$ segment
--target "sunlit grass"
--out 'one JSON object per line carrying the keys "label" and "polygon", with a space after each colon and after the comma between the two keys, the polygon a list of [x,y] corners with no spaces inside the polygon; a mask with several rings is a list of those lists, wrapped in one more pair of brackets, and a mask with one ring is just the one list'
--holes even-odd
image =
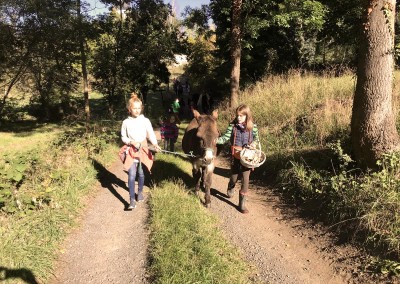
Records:
{"label": "sunlit grass", "polygon": [[[33,128],[29,131],[25,129],[17,133],[5,132],[9,138],[0,141],[1,148],[5,148],[8,143],[20,143],[22,148],[8,148],[8,159],[25,157],[26,161],[34,160],[23,174],[23,178],[14,193],[13,198],[8,200],[7,208],[14,208],[14,211],[0,212],[0,260],[1,266],[10,271],[14,271],[16,278],[11,277],[4,283],[19,283],[18,277],[30,277],[27,281],[43,283],[53,274],[54,260],[58,258],[60,244],[74,224],[83,206],[82,199],[95,192],[91,189],[96,183],[98,171],[94,166],[93,159],[106,166],[111,161],[115,161],[117,148],[113,145],[107,146],[101,142],[101,135],[107,137],[108,133],[87,133],[83,135],[80,128],[67,127],[70,132],[66,135],[63,128],[49,126]],[[1,160],[0,174],[4,174],[4,154]],[[104,127],[93,126],[96,131]],[[5,180],[4,175],[1,180]]]}
{"label": "sunlit grass", "polygon": [[34,128],[23,129],[15,131],[3,131],[0,129],[1,142],[0,145],[0,154],[24,153],[32,151],[38,147],[46,147],[52,141],[63,131],[63,127],[59,125],[54,124],[50,124],[36,125],[36,122]]}
{"label": "sunlit grass", "polygon": [[236,249],[225,240],[216,226],[217,220],[201,205],[196,197],[190,193],[182,182],[176,181],[165,181],[152,190],[151,201],[151,222],[150,227],[152,231],[151,238],[151,262],[150,271],[153,283],[250,283],[249,276],[250,269],[241,259]]}

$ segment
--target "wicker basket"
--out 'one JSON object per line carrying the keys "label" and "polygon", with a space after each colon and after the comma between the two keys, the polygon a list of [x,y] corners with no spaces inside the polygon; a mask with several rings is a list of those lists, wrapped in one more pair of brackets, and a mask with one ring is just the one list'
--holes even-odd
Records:
{"label": "wicker basket", "polygon": [[261,146],[259,142],[258,147],[259,145],[258,149],[243,148],[243,149],[240,153],[240,161],[242,165],[248,168],[256,168],[260,166],[265,162],[266,158],[266,157],[265,153],[261,151]]}

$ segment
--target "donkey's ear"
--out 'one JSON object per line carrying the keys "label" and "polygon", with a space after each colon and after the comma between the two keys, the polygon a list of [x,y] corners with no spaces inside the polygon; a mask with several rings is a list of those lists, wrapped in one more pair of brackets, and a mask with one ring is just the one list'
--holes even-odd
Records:
{"label": "donkey's ear", "polygon": [[218,118],[218,110],[217,109],[212,112],[212,117],[216,119]]}
{"label": "donkey's ear", "polygon": [[200,113],[196,110],[194,108],[193,112],[194,118],[198,119],[200,117]]}

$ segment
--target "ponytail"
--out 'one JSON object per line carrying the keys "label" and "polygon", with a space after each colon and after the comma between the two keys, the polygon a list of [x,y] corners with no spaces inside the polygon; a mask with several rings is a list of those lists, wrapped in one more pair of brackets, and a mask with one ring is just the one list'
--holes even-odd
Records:
{"label": "ponytail", "polygon": [[133,106],[134,103],[139,102],[142,106],[142,102],[139,98],[138,95],[134,92],[132,92],[131,95],[131,97],[128,102],[127,107],[127,108],[130,113],[130,110]]}

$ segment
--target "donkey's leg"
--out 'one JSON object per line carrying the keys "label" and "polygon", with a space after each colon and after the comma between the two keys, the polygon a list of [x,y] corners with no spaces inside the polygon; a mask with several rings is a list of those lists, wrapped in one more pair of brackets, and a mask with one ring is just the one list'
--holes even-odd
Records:
{"label": "donkey's leg", "polygon": [[208,208],[212,207],[211,206],[211,201],[210,192],[212,180],[212,173],[206,173],[205,180],[205,206]]}
{"label": "donkey's leg", "polygon": [[212,207],[211,206],[211,201],[210,192],[212,184],[212,177],[214,168],[214,164],[213,163],[209,165],[204,169],[204,173],[205,191],[205,206],[208,208]]}
{"label": "donkey's leg", "polygon": [[195,191],[196,195],[199,195],[200,189],[201,177],[201,173],[200,169],[193,168],[192,170],[192,174],[195,182]]}

